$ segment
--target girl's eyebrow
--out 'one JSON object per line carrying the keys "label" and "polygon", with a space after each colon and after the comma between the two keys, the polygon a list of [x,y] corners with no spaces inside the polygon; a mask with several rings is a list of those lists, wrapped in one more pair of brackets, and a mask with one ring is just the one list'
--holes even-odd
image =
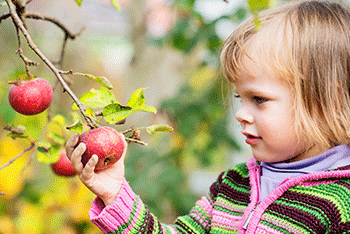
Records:
{"label": "girl's eyebrow", "polygon": [[[244,94],[250,96],[263,96],[272,95],[272,93],[270,92],[266,92],[262,90],[254,89],[249,89],[247,90],[243,90],[242,94]],[[236,88],[235,90],[234,88],[234,93],[238,94],[237,93]]]}

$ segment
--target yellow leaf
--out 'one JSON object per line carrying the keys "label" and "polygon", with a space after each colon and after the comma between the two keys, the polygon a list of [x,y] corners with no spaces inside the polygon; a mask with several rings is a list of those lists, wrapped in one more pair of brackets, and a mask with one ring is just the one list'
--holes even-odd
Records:
{"label": "yellow leaf", "polygon": [[[4,192],[6,194],[0,198],[9,199],[15,197],[19,193],[22,188],[24,180],[25,180],[26,176],[23,176],[22,168],[26,165],[27,158],[30,153],[31,152],[27,152],[11,164],[0,171],[0,181],[1,179],[0,188],[0,192]],[[1,166],[7,163],[12,159],[18,155],[28,146],[24,147],[18,140],[13,140],[5,135],[0,138],[0,166]],[[28,172],[29,168],[26,172]]]}
{"label": "yellow leaf", "polygon": [[0,233],[13,234],[15,233],[14,224],[10,218],[6,216],[0,219]]}

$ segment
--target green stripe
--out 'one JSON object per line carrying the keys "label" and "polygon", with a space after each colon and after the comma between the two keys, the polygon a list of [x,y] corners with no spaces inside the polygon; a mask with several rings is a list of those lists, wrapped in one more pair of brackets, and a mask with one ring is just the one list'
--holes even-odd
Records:
{"label": "green stripe", "polygon": [[[300,192],[317,197],[323,199],[327,200],[332,203],[337,207],[338,211],[343,211],[347,210],[346,207],[350,207],[350,203],[349,199],[342,199],[345,197],[349,197],[350,195],[350,190],[343,186],[338,184],[332,183],[333,184],[324,185],[326,184],[311,186],[313,187],[303,186],[299,186],[295,188],[290,188],[290,191],[297,192],[301,193]],[[346,222],[350,220],[350,214],[345,212],[339,212],[341,217],[341,222]]]}
{"label": "green stripe", "polygon": [[248,178],[249,177],[249,173],[246,163],[243,163],[239,164],[232,169],[238,173],[238,174],[244,178]]}
{"label": "green stripe", "polygon": [[118,234],[116,233],[121,233],[123,231],[130,225],[133,220],[134,217],[136,213],[137,206],[139,202],[140,199],[137,195],[135,203],[134,204],[132,212],[130,216],[130,218],[127,223],[125,223],[122,225],[114,232],[112,233]]}
{"label": "green stripe", "polygon": [[291,201],[286,198],[281,197],[280,199],[276,200],[276,202],[275,203],[294,208],[301,210],[304,212],[311,214],[317,218],[319,220],[320,220],[323,225],[328,226],[329,222],[329,218],[328,217],[324,212],[323,210],[317,207],[311,205],[302,201],[296,200]]}
{"label": "green stripe", "polygon": [[[261,223],[274,229],[275,230],[277,230],[281,232],[286,234],[290,234],[290,232],[283,228],[279,226],[277,226],[267,221],[263,220],[259,223]],[[293,226],[295,225],[290,225]],[[299,228],[298,230],[300,230]]]}
{"label": "green stripe", "polygon": [[250,189],[251,189],[249,185],[243,185],[238,183],[240,182],[232,181],[228,180],[230,179],[226,179],[222,182],[225,184],[229,186],[234,190],[247,194],[250,194]]}
{"label": "green stripe", "polygon": [[[290,225],[302,231],[302,233],[314,233],[311,231],[313,230],[309,228],[307,224],[303,223],[291,218],[290,216],[284,215],[275,211],[269,210],[267,214],[267,212],[263,215],[266,216],[271,217],[272,220],[277,220],[282,221],[288,223],[290,223]],[[271,223],[271,225],[275,226],[275,224]],[[294,223],[291,223],[292,222]],[[277,229],[277,226],[276,227]]]}

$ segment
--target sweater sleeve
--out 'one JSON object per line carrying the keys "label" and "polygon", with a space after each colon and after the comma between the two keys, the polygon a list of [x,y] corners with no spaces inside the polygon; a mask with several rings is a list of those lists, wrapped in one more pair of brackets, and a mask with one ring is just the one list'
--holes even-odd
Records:
{"label": "sweater sleeve", "polygon": [[116,199],[113,204],[109,206],[105,206],[102,200],[98,197],[94,200],[91,208],[89,212],[89,216],[92,222],[97,226],[105,233],[188,233],[208,233],[213,208],[212,201],[212,196],[205,196],[198,200],[189,215],[178,217],[173,225],[168,225],[160,223],[156,217],[151,213],[149,211],[146,205],[144,205],[140,198],[134,193],[125,179],[124,180],[121,189]]}

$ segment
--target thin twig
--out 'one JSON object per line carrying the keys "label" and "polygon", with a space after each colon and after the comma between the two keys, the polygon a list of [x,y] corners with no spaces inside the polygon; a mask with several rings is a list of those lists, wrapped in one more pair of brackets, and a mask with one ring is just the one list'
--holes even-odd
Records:
{"label": "thin twig", "polygon": [[1,170],[6,167],[13,163],[15,161],[24,154],[24,153],[33,149],[35,145],[36,144],[32,141],[30,146],[22,151],[20,154],[15,157],[5,164],[0,167],[0,171]]}
{"label": "thin twig", "polygon": [[142,141],[130,138],[126,137],[125,136],[125,140],[128,142],[132,142],[137,143],[142,145],[147,146],[147,143],[146,143]]}
{"label": "thin twig", "polygon": [[78,33],[74,34],[69,31],[60,21],[55,18],[48,16],[43,15],[36,13],[28,13],[24,14],[24,16],[25,18],[30,19],[42,20],[50,22],[54,24],[60,28],[64,31],[68,38],[73,39],[74,39],[81,34],[81,33],[84,29],[84,28],[79,31]]}
{"label": "thin twig", "polygon": [[1,21],[6,19],[10,17],[11,15],[12,14],[8,13],[6,14],[5,14],[1,16],[0,17],[0,24],[1,22]]}
{"label": "thin twig", "polygon": [[28,78],[31,79],[33,78],[33,76],[30,71],[29,68],[29,66],[38,66],[39,64],[32,61],[27,58],[24,54],[22,48],[22,42],[18,27],[16,27],[18,40],[18,44],[19,44],[17,52],[23,61],[24,61],[27,75],[28,75]]}
{"label": "thin twig", "polygon": [[94,121],[85,114],[85,107],[76,96],[72,91],[64,80],[59,71],[47,58],[38,48],[32,39],[28,32],[24,26],[24,25],[13,6],[10,0],[4,0],[6,1],[8,6],[14,23],[20,30],[26,39],[29,46],[41,59],[50,69],[54,74],[57,78],[63,87],[63,88],[71,97],[77,105],[79,108],[81,113],[89,126],[93,128],[95,125],[94,126]]}
{"label": "thin twig", "polygon": [[65,52],[65,49],[67,44],[68,38],[69,38],[67,33],[66,33],[64,38],[61,50],[60,57],[60,59],[55,63],[60,67],[58,68],[62,68],[63,64],[63,60]]}
{"label": "thin twig", "polygon": [[4,128],[4,129],[13,133],[18,133],[16,134],[22,135],[25,133],[20,129],[6,125]]}
{"label": "thin twig", "polygon": [[59,68],[62,68],[63,60],[66,46],[68,39],[72,39],[73,40],[82,33],[85,28],[83,27],[79,32],[74,34],[75,33],[70,32],[67,27],[64,26],[60,21],[55,18],[48,16],[43,15],[36,13],[27,13],[23,16],[26,18],[31,19],[41,20],[50,22],[54,24],[61,29],[64,33],[65,34],[63,42],[59,60],[57,62],[53,62],[53,64],[57,64]]}

